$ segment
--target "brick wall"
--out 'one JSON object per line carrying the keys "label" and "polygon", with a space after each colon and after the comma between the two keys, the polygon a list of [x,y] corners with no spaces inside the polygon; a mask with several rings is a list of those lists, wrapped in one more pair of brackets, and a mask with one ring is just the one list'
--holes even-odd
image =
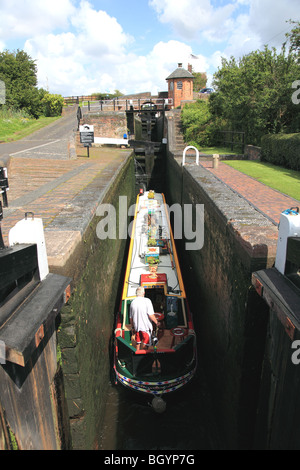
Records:
{"label": "brick wall", "polygon": [[[188,78],[181,78],[183,79],[179,79],[169,80],[168,87],[169,87],[168,96],[173,99],[173,104],[174,108],[176,108],[181,105],[181,101],[184,100],[193,100],[193,80],[192,80]],[[178,82],[182,82],[182,88],[178,88]],[[173,83],[173,90],[171,89],[172,85]]]}
{"label": "brick wall", "polygon": [[260,160],[261,158],[261,147],[259,147],[251,145],[246,145],[245,148],[245,154],[249,160]]}
{"label": "brick wall", "polygon": [[[81,121],[80,125],[86,124],[94,126],[94,133],[95,137],[122,138],[123,138],[124,133],[127,133],[127,118],[125,112],[100,112],[96,114],[84,114]],[[78,132],[77,141],[77,145],[79,145],[79,134]]]}

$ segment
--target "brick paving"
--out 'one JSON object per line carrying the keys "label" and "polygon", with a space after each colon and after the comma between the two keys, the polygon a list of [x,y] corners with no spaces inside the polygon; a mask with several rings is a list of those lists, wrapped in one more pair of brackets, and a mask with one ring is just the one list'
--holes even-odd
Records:
{"label": "brick paving", "polygon": [[217,177],[217,178],[228,186],[246,200],[260,212],[275,224],[279,223],[280,216],[281,212],[292,207],[300,207],[300,201],[292,198],[268,187],[267,186],[219,161],[218,169],[214,169],[212,161],[204,161],[202,160],[198,163]]}
{"label": "brick paving", "polygon": [[[41,159],[37,158],[11,157],[8,169],[9,188],[8,195],[8,208],[4,208],[4,218],[1,224],[3,238],[6,245],[8,244],[8,232],[19,220],[23,219],[26,212],[33,212],[35,217],[42,218],[45,231],[45,237],[49,264],[63,263],[66,258],[75,247],[96,210],[102,195],[118,172],[119,168],[124,164],[131,152],[118,149],[103,149],[97,158],[90,158],[80,157],[76,159],[62,160]],[[93,185],[92,198],[89,185]]]}

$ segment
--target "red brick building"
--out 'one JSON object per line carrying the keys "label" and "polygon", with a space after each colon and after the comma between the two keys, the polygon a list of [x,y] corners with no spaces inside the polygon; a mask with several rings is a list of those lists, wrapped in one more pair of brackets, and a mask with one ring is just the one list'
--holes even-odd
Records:
{"label": "red brick building", "polygon": [[[176,108],[181,105],[181,101],[193,100],[193,82],[194,78],[191,72],[183,68],[180,62],[177,69],[169,75],[166,79],[168,82],[168,98],[173,98],[173,107]],[[188,68],[191,69],[191,67]]]}

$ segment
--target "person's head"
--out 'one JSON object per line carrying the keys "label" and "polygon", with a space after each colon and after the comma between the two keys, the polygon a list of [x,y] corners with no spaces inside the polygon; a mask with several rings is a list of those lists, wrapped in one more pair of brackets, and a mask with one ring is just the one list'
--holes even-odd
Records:
{"label": "person's head", "polygon": [[139,296],[144,296],[145,292],[144,287],[140,286],[136,289],[136,295]]}

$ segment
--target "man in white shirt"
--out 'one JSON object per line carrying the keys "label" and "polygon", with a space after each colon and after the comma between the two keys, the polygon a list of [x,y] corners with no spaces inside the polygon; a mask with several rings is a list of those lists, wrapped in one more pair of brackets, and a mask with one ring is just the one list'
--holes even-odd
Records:
{"label": "man in white shirt", "polygon": [[135,331],[136,340],[137,344],[136,349],[138,350],[143,349],[147,349],[151,342],[151,336],[153,328],[151,321],[153,321],[157,326],[158,322],[155,316],[153,306],[151,300],[145,297],[145,289],[141,286],[137,288],[136,293],[137,297],[131,302],[130,309],[130,322],[132,326],[133,332]]}

